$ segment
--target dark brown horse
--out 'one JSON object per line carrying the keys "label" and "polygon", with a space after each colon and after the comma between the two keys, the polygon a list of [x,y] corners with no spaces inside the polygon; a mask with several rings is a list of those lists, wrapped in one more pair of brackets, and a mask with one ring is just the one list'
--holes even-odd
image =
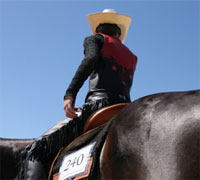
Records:
{"label": "dark brown horse", "polygon": [[35,140],[33,139],[10,139],[0,138],[0,179],[4,180],[5,179],[14,179],[17,175],[19,170],[20,164],[20,155],[25,146],[33,142]]}
{"label": "dark brown horse", "polygon": [[114,118],[108,134],[107,139],[101,154],[100,168],[101,178],[104,179],[126,179],[149,180],[171,180],[200,179],[200,90],[195,91],[185,92],[166,93],[158,94],[145,97],[135,101],[121,112]]}
{"label": "dark brown horse", "polygon": [[[162,93],[148,96],[139,99],[135,101],[122,110],[120,113],[112,118],[112,122],[103,148],[101,154],[99,164],[100,168],[94,174],[91,179],[126,179],[149,180],[161,180],[159,179],[170,180],[200,179],[200,90],[183,92]],[[18,151],[13,150],[13,145],[8,145],[12,150],[5,146],[3,148],[5,149],[4,153],[12,157],[12,163],[15,157],[19,158]],[[5,166],[3,171],[9,172],[13,171],[14,167]],[[2,161],[2,157],[5,158],[0,151],[1,164],[7,160]],[[16,170],[10,178],[13,178],[17,173],[17,168]],[[8,176],[0,176],[0,180],[3,177],[9,179]],[[16,162],[12,164],[18,164]]]}

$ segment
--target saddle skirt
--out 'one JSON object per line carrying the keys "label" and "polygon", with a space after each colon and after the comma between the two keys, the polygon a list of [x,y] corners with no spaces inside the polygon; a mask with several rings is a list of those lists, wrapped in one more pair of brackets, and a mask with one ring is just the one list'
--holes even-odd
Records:
{"label": "saddle skirt", "polygon": [[48,180],[57,180],[74,179],[78,180],[79,179],[88,179],[92,178],[93,174],[93,173],[98,167],[98,163],[101,150],[105,141],[110,123],[106,124],[91,130],[78,137],[67,146],[61,149],[60,150],[56,156],[51,166],[49,174]]}

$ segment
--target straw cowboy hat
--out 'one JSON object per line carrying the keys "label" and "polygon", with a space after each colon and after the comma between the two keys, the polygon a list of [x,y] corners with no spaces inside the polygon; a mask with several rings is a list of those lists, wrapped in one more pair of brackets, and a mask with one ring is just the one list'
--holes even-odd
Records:
{"label": "straw cowboy hat", "polygon": [[99,24],[107,23],[116,24],[118,25],[121,30],[121,36],[119,38],[123,43],[125,39],[128,31],[131,20],[131,17],[130,17],[126,15],[116,13],[116,11],[112,9],[106,9],[101,13],[96,13],[90,14],[86,16],[87,19],[93,34],[97,33],[96,32],[96,29]]}

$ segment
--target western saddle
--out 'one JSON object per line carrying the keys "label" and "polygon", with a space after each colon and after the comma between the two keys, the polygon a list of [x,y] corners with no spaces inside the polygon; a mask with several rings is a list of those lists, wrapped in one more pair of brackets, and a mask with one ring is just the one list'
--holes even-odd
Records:
{"label": "western saddle", "polygon": [[84,133],[88,131],[97,127],[106,123],[115,115],[119,113],[122,109],[128,105],[128,103],[120,103],[122,104],[117,104],[113,105],[103,108],[92,115],[91,116],[85,125],[84,129]]}

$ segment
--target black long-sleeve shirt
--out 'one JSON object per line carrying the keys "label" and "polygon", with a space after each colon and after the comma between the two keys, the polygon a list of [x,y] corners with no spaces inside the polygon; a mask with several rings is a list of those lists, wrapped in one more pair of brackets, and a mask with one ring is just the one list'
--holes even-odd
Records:
{"label": "black long-sleeve shirt", "polygon": [[85,81],[91,73],[98,61],[100,57],[99,54],[104,42],[104,38],[102,35],[98,34],[90,36],[84,39],[84,50],[85,56],[77,70],[66,92],[64,97],[68,96],[72,96],[75,101],[76,97],[76,96],[79,90],[82,86]]}
{"label": "black long-sleeve shirt", "polygon": [[84,44],[85,57],[81,63],[66,92],[65,97],[70,95],[75,99],[78,92],[84,82],[90,74],[90,87],[89,92],[86,98],[90,95],[97,93],[104,93],[110,97],[114,95],[120,95],[124,96],[130,100],[130,89],[132,84],[133,76],[137,62],[137,57],[124,45],[121,42],[118,38],[113,37],[103,34],[99,34],[90,36],[85,39]]}

